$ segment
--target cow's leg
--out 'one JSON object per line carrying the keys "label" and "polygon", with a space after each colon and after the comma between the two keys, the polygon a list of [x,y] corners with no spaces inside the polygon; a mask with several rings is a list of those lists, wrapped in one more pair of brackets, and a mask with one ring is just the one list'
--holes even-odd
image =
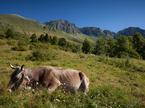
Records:
{"label": "cow's leg", "polygon": [[61,85],[60,81],[55,78],[53,78],[50,83],[48,87],[49,94],[50,93],[52,93],[57,87]]}

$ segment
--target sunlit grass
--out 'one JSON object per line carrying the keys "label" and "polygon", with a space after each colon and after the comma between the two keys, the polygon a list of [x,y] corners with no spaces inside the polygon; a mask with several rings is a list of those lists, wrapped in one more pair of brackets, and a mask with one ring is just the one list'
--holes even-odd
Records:
{"label": "sunlit grass", "polygon": [[[47,108],[45,107],[52,108],[144,108],[145,106],[145,71],[144,73],[145,67],[145,61],[141,60],[131,59],[127,65],[126,63],[126,59],[110,58],[102,56],[95,56],[87,54],[79,53],[74,53],[62,51],[59,47],[45,44],[42,45],[44,51],[53,51],[57,52],[57,57],[54,59],[33,61],[29,59],[25,59],[32,54],[32,50],[22,51],[12,51],[11,49],[15,44],[11,43],[16,41],[7,42],[7,40],[0,40],[0,55],[0,108]],[[66,68],[71,68],[80,70],[88,76],[90,80],[90,90],[87,95],[80,93],[73,94],[71,93],[66,93],[60,90],[56,90],[53,94],[49,94],[46,89],[37,91],[34,93],[31,91],[21,91],[19,90],[13,93],[8,93],[6,90],[7,84],[9,80],[9,76],[12,71],[9,66],[9,63],[22,65],[23,63],[25,66],[25,68],[31,68],[39,66],[46,66],[48,65],[61,67]]]}

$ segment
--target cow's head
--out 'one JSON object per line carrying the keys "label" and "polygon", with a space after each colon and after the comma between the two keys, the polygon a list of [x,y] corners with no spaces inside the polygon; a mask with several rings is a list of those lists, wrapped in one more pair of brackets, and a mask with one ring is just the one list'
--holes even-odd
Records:
{"label": "cow's head", "polygon": [[10,92],[15,90],[19,88],[20,86],[24,81],[24,79],[28,78],[27,77],[24,73],[24,65],[15,67],[14,66],[10,64],[10,67],[14,70],[11,75],[10,80],[8,84],[8,91]]}

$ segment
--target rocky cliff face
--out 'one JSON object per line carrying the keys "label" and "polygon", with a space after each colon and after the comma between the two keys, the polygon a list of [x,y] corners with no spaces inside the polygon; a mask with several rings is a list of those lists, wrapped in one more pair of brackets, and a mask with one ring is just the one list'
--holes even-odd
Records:
{"label": "rocky cliff face", "polygon": [[47,26],[49,30],[55,30],[53,31],[58,30],[62,31],[73,34],[78,33],[80,33],[79,29],[75,26],[75,24],[68,22],[70,21],[64,20],[54,20],[56,21],[51,21],[44,24],[46,24],[46,28]]}

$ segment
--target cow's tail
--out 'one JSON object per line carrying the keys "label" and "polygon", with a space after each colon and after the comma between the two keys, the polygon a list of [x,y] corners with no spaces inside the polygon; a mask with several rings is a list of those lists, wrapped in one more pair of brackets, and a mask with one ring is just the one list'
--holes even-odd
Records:
{"label": "cow's tail", "polygon": [[83,74],[85,73],[79,72],[79,76],[81,81],[81,84],[79,88],[80,90],[86,93],[87,91],[88,93],[89,80],[86,76],[86,75]]}

